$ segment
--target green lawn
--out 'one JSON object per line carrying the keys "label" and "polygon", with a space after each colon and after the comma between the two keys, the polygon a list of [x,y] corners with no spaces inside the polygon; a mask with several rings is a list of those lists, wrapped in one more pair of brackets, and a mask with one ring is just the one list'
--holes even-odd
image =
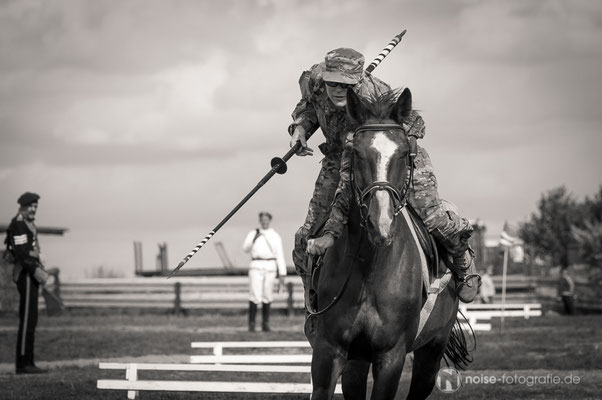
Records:
{"label": "green lawn", "polygon": [[[477,349],[474,354],[474,362],[463,376],[528,376],[557,375],[564,378],[572,374],[580,379],[579,384],[543,384],[531,385],[514,383],[478,384],[467,384],[452,394],[444,394],[434,390],[432,399],[470,398],[478,399],[555,398],[600,398],[602,391],[602,315],[571,317],[543,317],[527,320],[507,318],[504,331],[500,332],[499,321],[494,320],[492,332],[477,332]],[[273,322],[274,333],[245,333],[246,316],[241,314],[221,315],[217,314],[180,317],[165,315],[125,315],[69,316],[55,318],[41,317],[36,338],[36,358],[41,362],[83,359],[102,359],[115,357],[164,356],[178,355],[182,357],[199,352],[190,348],[190,341],[241,340],[303,340],[301,316],[289,318],[283,315],[274,315]],[[48,374],[40,376],[14,376],[12,369],[16,336],[16,318],[0,317],[0,366],[5,366],[0,375],[0,399],[104,399],[125,398],[125,393],[113,391],[100,391],[96,389],[96,380],[100,378],[122,377],[123,373],[118,371],[100,371],[89,362],[82,367],[59,367],[55,365]],[[169,393],[143,392],[143,399],[275,399],[281,396],[252,395]],[[176,379],[199,379],[199,375],[185,373],[154,376],[148,373],[141,378]],[[249,374],[237,374],[236,380],[256,380],[258,376]],[[211,374],[207,379],[228,380],[229,376]],[[283,376],[271,375],[260,379],[281,380]],[[408,375],[403,375],[402,384],[407,388]],[[291,395],[286,399],[299,399],[307,397]],[[293,379],[307,379],[302,376]]]}

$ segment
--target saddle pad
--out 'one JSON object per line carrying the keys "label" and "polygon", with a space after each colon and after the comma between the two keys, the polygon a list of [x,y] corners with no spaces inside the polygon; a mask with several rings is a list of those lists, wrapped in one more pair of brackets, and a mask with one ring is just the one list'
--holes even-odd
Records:
{"label": "saddle pad", "polygon": [[409,228],[416,243],[418,249],[421,262],[422,278],[423,284],[426,294],[426,300],[421,310],[418,329],[416,334],[415,341],[416,342],[431,314],[438,296],[448,284],[451,277],[451,273],[449,270],[441,277],[431,278],[425,254],[419,240],[411,218],[405,207],[402,210],[402,214],[406,220]]}

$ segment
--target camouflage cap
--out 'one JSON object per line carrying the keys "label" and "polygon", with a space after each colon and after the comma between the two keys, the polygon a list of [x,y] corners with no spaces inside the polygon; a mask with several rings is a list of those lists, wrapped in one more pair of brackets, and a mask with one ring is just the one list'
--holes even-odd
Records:
{"label": "camouflage cap", "polygon": [[323,75],[324,81],[347,83],[348,84],[354,84],[358,83],[362,75],[364,63],[364,58],[362,54],[350,48],[338,48],[327,53],[325,59],[325,65],[326,69]]}

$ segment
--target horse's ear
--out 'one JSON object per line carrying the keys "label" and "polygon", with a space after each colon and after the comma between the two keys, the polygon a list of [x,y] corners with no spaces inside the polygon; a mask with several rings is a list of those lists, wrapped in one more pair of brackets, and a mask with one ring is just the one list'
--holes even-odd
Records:
{"label": "horse's ear", "polygon": [[390,118],[400,123],[407,118],[410,113],[412,109],[412,96],[411,91],[407,88],[405,88],[400,95],[396,103],[391,112]]}
{"label": "horse's ear", "polygon": [[363,105],[359,97],[351,87],[349,87],[346,92],[347,106],[347,111],[350,117],[359,124],[362,124],[365,120],[365,110]]}

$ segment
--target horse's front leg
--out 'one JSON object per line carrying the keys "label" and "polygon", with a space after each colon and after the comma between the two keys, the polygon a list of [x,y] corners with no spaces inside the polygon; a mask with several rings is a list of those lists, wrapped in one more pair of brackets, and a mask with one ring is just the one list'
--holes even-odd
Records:
{"label": "horse's front leg", "polygon": [[329,400],[333,397],[337,381],[343,369],[345,362],[345,358],[341,353],[339,349],[331,345],[324,340],[317,340],[313,348],[313,353],[311,369],[313,388],[311,400]]}
{"label": "horse's front leg", "polygon": [[374,383],[371,398],[371,400],[392,400],[395,398],[403,368],[406,356],[405,345],[400,345],[388,352],[377,356],[372,365],[373,371],[373,377]]}

